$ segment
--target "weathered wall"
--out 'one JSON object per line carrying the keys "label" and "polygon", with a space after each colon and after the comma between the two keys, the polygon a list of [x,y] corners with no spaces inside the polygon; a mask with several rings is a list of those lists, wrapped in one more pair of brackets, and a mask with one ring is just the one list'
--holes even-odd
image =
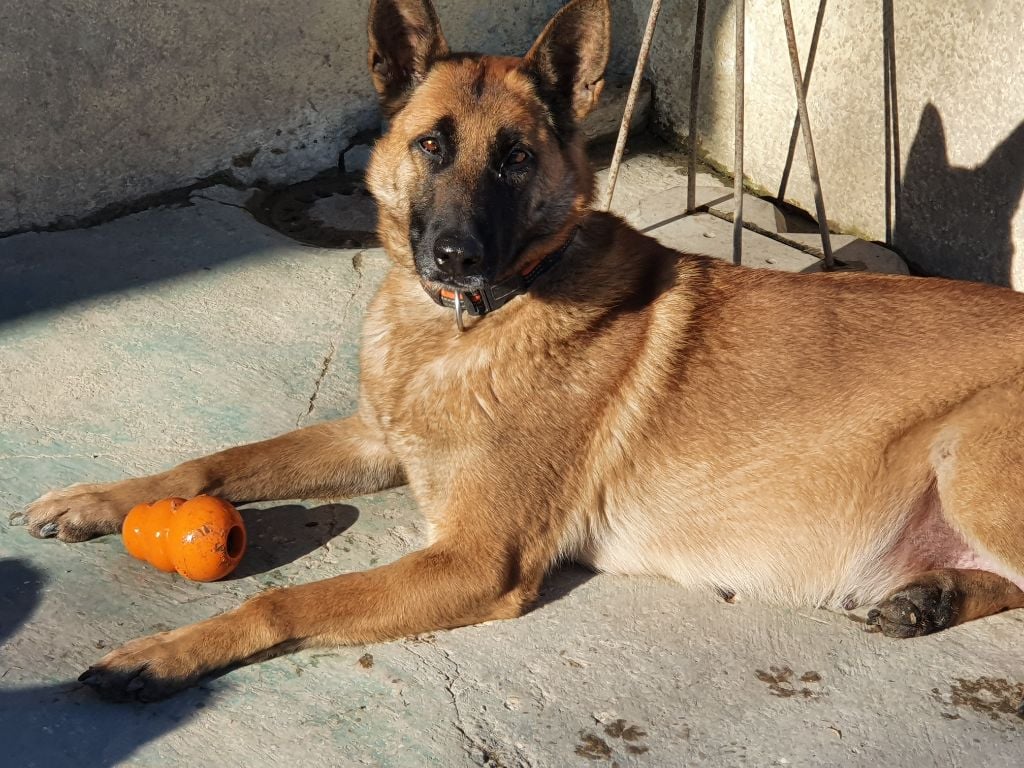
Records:
{"label": "weathered wall", "polygon": [[[367,0],[224,0],[207,4],[186,0],[41,0],[35,4],[0,3],[0,232],[74,221],[111,206],[192,184],[214,173],[230,169],[242,180],[296,181],[333,166],[355,132],[376,127],[379,120],[365,66]],[[503,0],[498,4],[469,0],[437,0],[451,45],[498,52],[524,51],[559,4],[559,0]]]}
{"label": "weathered wall", "polygon": [[[232,0],[203,4],[178,0],[150,3],[133,0],[42,0],[32,6],[0,5],[0,232],[80,221],[104,209],[191,184],[227,169],[244,182],[300,180],[335,165],[354,134],[377,126],[378,117],[365,68],[365,20],[368,0]],[[918,0],[896,4],[891,0],[792,0],[801,55],[806,63],[817,20],[821,21],[808,94],[829,218],[842,229],[892,243],[925,272],[1024,285],[1024,266],[1014,263],[1024,244],[1024,216],[1018,207],[1024,187],[1024,56],[1019,45],[1024,5],[1004,0],[941,4]],[[796,109],[778,1],[747,0],[747,176],[757,185],[775,194],[786,167]],[[437,0],[444,27],[454,48],[522,53],[561,0]],[[700,120],[701,146],[710,158],[729,169],[732,157],[734,5],[726,0],[708,0]],[[665,0],[650,66],[660,123],[681,139],[687,125],[695,0]],[[649,0],[615,0],[613,71],[629,71],[649,7]],[[813,210],[801,143],[797,141],[786,199]],[[883,63],[888,49],[895,87],[887,88]]]}
{"label": "weathered wall", "polygon": [[[1024,286],[1024,217],[1019,208],[1024,186],[1024,57],[1020,41],[1024,23],[1024,5],[1006,0],[978,0],[968,3],[900,2],[889,0],[791,0],[802,63],[806,64],[819,15],[820,25],[808,101],[828,215],[839,227],[893,243],[919,270],[948,276]],[[746,174],[755,184],[777,195],[785,167],[797,111],[780,5],[776,0],[747,0]],[[729,168],[733,158],[734,4],[709,0],[703,60],[700,143],[711,159]],[[660,121],[682,139],[687,131],[695,0],[666,0],[653,48],[651,69]],[[808,210],[814,209],[800,137],[785,197]],[[884,64],[887,49],[894,76],[887,89]],[[647,0],[630,0],[637,15],[646,14]]]}

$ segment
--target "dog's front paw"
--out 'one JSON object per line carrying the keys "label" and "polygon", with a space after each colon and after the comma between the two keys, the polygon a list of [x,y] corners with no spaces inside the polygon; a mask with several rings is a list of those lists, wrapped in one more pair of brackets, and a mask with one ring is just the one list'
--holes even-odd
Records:
{"label": "dog's front paw", "polygon": [[64,489],[48,493],[29,505],[24,512],[12,515],[12,522],[22,521],[32,535],[41,538],[56,538],[66,542],[80,542],[99,536],[119,532],[129,507],[118,500],[117,494],[111,492],[112,485],[78,484]]}
{"label": "dog's front paw", "polygon": [[132,641],[110,653],[80,676],[79,681],[92,688],[104,698],[119,701],[135,700],[145,702],[158,701],[195,684],[204,672],[201,662],[202,653],[192,638],[193,629],[188,627],[145,637]]}

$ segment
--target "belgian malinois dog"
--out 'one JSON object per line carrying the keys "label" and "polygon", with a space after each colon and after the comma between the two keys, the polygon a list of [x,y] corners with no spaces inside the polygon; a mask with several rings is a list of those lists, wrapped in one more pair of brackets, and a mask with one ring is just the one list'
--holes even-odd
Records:
{"label": "belgian malinois dog", "polygon": [[131,506],[165,497],[214,494],[236,501],[357,496],[408,482],[430,526],[428,545],[384,567],[262,593],[232,611],[190,626],[128,642],[83,673],[81,680],[111,698],[158,699],[224,667],[289,649],[367,643],[520,615],[532,604],[547,570],[569,559],[609,573],[665,575],[685,585],[779,601],[845,608],[876,605],[869,618],[886,635],[909,638],[1024,604],[1024,406],[1024,298],[1008,290],[949,281],[843,273],[796,275],[740,268],[667,248],[610,214],[589,209],[594,184],[577,126],[599,98],[609,50],[608,0],[573,0],[555,15],[524,58],[450,52],[430,0],[373,0],[369,20],[369,67],[390,127],[374,151],[367,181],[379,206],[379,233],[394,264],[364,321],[360,407],[354,416],[190,461],[159,475],[102,485],[79,485],[45,495],[25,511],[31,533],[73,542],[117,531]]}

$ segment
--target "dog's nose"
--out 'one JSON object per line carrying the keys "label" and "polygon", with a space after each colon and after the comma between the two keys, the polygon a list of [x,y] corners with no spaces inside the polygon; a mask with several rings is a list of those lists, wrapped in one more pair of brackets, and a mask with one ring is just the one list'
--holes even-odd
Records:
{"label": "dog's nose", "polygon": [[479,266],[483,259],[483,250],[482,245],[475,237],[449,233],[440,234],[434,243],[434,258],[439,269],[446,274],[453,277],[466,275],[472,272]]}

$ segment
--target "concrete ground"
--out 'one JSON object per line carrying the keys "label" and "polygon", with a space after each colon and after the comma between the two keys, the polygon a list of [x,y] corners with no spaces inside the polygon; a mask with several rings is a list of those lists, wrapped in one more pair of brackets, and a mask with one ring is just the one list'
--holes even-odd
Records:
{"label": "concrete ground", "polygon": [[[424,532],[408,492],[400,490],[342,502],[303,500],[261,504],[244,510],[252,545],[238,573],[221,583],[199,584],[159,572],[127,556],[117,536],[76,545],[34,540],[20,527],[0,523],[0,763],[15,766],[355,765],[414,766],[705,766],[770,765],[1019,766],[1024,722],[1014,714],[1024,679],[1020,653],[1023,615],[1007,614],[919,640],[897,642],[869,633],[857,618],[808,608],[796,611],[743,602],[734,605],[657,580],[606,577],[570,567],[550,578],[538,608],[522,619],[378,645],[301,653],[229,672],[163,703],[145,706],[105,704],[73,681],[87,665],[126,640],[210,616],[267,587],[310,580],[387,561],[417,546]],[[359,320],[388,263],[380,250],[330,250],[303,246],[256,222],[233,190],[214,189],[194,195],[188,207],[154,209],[86,230],[21,235],[0,241],[0,520],[48,489],[83,480],[109,480],[160,469],[192,456],[349,413],[355,404]],[[687,181],[669,159],[637,156],[623,172],[617,206],[642,226],[678,245],[727,257],[732,226],[712,213],[680,219],[682,193],[664,191]],[[745,233],[750,263],[804,271],[816,269],[815,257],[759,233]],[[838,251],[877,269],[900,271],[903,264],[882,249],[847,239]],[[784,218],[761,206],[761,228],[788,228]],[[701,176],[709,202],[723,196],[714,178]],[[779,237],[814,244],[804,235],[782,232]]]}

